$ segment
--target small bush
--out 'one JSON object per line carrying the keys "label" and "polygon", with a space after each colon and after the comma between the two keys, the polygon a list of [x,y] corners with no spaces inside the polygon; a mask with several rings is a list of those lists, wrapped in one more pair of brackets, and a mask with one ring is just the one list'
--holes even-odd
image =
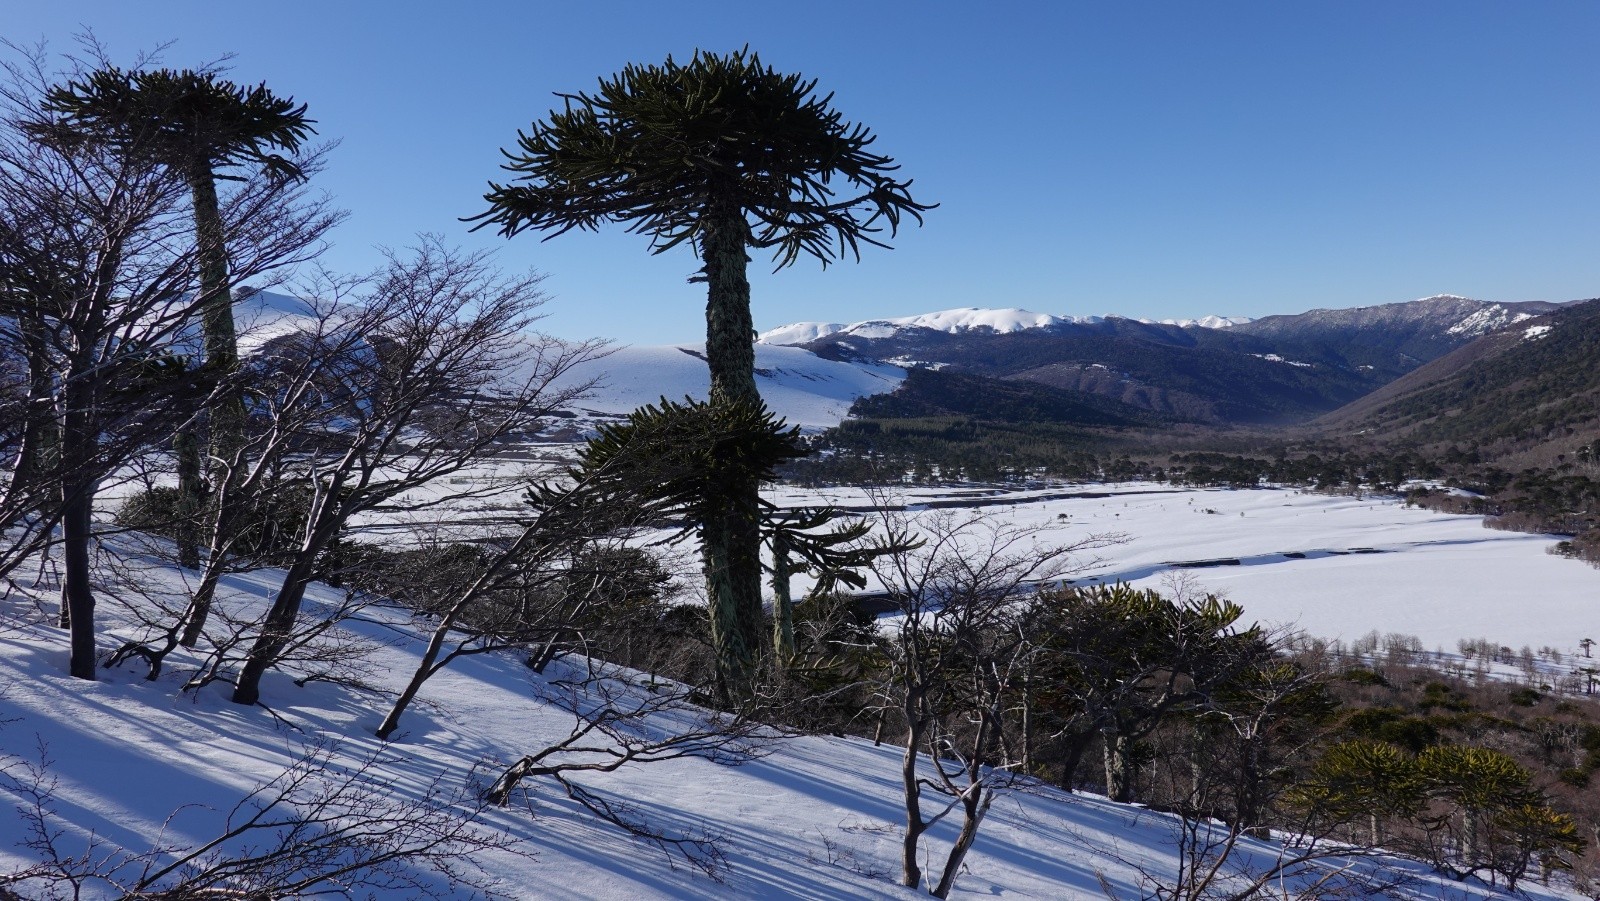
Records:
{"label": "small bush", "polygon": [[1510,692],[1509,699],[1512,704],[1525,707],[1532,707],[1537,705],[1542,697],[1539,692],[1531,688],[1523,687]]}
{"label": "small bush", "polygon": [[1342,674],[1344,680],[1353,684],[1362,685],[1388,687],[1390,683],[1381,673],[1362,667],[1351,667]]}
{"label": "small bush", "polygon": [[179,490],[174,487],[155,487],[133,495],[125,500],[115,515],[115,522],[119,527],[170,537],[175,534],[175,526],[178,520]]}

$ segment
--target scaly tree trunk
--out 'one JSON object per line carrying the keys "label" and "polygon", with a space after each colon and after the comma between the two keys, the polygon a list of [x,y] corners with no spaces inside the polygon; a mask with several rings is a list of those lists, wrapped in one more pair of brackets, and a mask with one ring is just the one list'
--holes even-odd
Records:
{"label": "scaly tree trunk", "polygon": [[790,568],[791,563],[787,539],[780,534],[773,538],[773,568],[772,586],[774,591],[773,610],[774,626],[773,631],[775,652],[780,663],[787,663],[794,658],[796,651],[793,622],[793,607],[790,582],[791,573]]}
{"label": "scaly tree trunk", "polygon": [[[228,285],[228,269],[225,233],[213,171],[208,159],[193,160],[186,175],[192,195],[199,273],[201,318],[206,366],[217,380],[227,379],[237,367],[237,341],[232,301]],[[180,564],[190,568],[198,568],[198,546],[205,509],[207,468],[211,483],[228,478],[237,468],[235,459],[242,445],[245,414],[242,398],[235,392],[219,398],[209,415],[209,467],[202,466],[200,440],[190,427],[181,431],[174,441],[180,480],[179,522],[177,530]]]}
{"label": "scaly tree trunk", "polygon": [[173,439],[173,449],[176,462],[178,485],[178,496],[174,511],[176,518],[174,526],[179,565],[192,570],[200,567],[199,541],[206,509],[206,484],[203,476],[198,422],[192,421],[180,426]]}
{"label": "scaly tree trunk", "polygon": [[[759,484],[753,478],[742,484],[728,486],[727,502],[722,510],[709,511],[703,532],[703,555],[713,643],[717,651],[719,677],[730,700],[747,696],[761,651],[762,630],[759,512]],[[703,272],[708,285],[706,355],[711,377],[710,402],[761,404],[754,378],[753,326],[747,273],[749,228],[741,208],[733,198],[720,198],[709,205],[704,217],[705,231],[702,242]]]}

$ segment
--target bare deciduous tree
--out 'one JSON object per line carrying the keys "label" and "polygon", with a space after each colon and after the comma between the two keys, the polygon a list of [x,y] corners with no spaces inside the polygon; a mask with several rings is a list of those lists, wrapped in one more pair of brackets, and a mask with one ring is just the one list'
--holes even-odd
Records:
{"label": "bare deciduous tree", "polygon": [[1052,542],[1046,530],[1015,525],[983,514],[938,510],[913,521],[883,513],[886,533],[902,550],[876,558],[872,568],[896,610],[883,631],[882,648],[889,661],[877,690],[883,704],[903,719],[907,731],[900,774],[906,821],[902,845],[902,884],[913,888],[924,886],[921,849],[925,834],[952,812],[960,811],[961,828],[930,891],[935,897],[947,898],[996,794],[1013,779],[1021,754],[1006,735],[1012,695],[1020,684],[1032,648],[1022,628],[1024,597],[1037,583],[1061,578],[1085,552],[1115,541],[1115,536],[1094,535],[1067,542]]}
{"label": "bare deciduous tree", "polygon": [[[88,578],[88,559],[95,529],[93,503],[102,482],[136,456],[150,450],[210,401],[212,389],[187,370],[175,345],[199,315],[198,299],[188,291],[197,263],[192,234],[185,233],[184,184],[136,148],[99,142],[62,126],[39,103],[56,76],[42,52],[7,65],[9,77],[0,89],[0,356],[11,369],[26,368],[3,398],[0,527],[9,539],[0,551],[0,577],[52,542],[58,525],[63,553],[63,625],[71,627],[71,674],[95,678],[94,597]],[[251,278],[307,258],[333,219],[319,202],[307,203],[296,189],[263,179],[243,185],[235,195],[239,224],[227,234],[237,279]]]}
{"label": "bare deciduous tree", "polygon": [[533,647],[528,666],[541,672],[568,641],[580,652],[586,651],[586,627],[595,621],[594,606],[611,603],[624,607],[628,599],[611,590],[640,561],[622,551],[622,542],[650,511],[619,507],[593,495],[587,483],[537,484],[528,491],[529,515],[518,532],[508,537],[501,548],[484,553],[474,574],[453,589],[433,612],[437,617],[417,667],[377,731],[378,738],[388,739],[427,680],[458,658],[518,647]]}
{"label": "bare deciduous tree", "polygon": [[414,493],[433,482],[489,459],[504,440],[537,430],[546,416],[583,392],[587,385],[557,382],[576,364],[596,356],[596,342],[570,343],[532,332],[543,298],[537,273],[508,278],[492,270],[484,254],[463,254],[447,248],[436,238],[426,238],[410,256],[393,255],[378,275],[357,283],[343,282],[311,304],[316,312],[259,359],[256,407],[264,422],[245,459],[258,468],[286,460],[309,497],[302,531],[286,562],[286,574],[238,675],[233,700],[248,704],[258,701],[261,678],[293,641],[306,588],[316,578],[329,550],[344,536],[353,516],[374,511],[418,510],[440,506],[444,496]]}

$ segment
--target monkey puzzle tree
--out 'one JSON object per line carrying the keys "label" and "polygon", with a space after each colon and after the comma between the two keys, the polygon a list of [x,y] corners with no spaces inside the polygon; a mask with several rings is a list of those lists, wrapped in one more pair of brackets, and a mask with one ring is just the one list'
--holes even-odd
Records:
{"label": "monkey puzzle tree", "polygon": [[[859,256],[860,244],[888,246],[876,236],[895,233],[904,215],[917,219],[931,206],[914,201],[892,158],[872,152],[873,135],[831,108],[832,95],[815,96],[815,82],[764,67],[756,54],[741,50],[724,56],[698,50],[687,64],[631,65],[599,83],[595,93],[562,94],[564,106],[519,135],[518,152],[504,151],[513,184],[490,183],[488,210],[472,218],[508,237],[532,228],[558,234],[614,222],[650,236],[652,253],[689,243],[703,264],[693,280],[707,283],[707,355],[713,403],[761,405],[754,378],[753,327],[747,269],[749,248],[771,248],[779,270],[808,255],[825,265],[846,255]],[[750,480],[729,488],[725,501],[703,525],[704,561],[713,632],[726,677],[737,683],[749,677],[760,649],[759,482]]]}
{"label": "monkey puzzle tree", "polygon": [[[245,167],[288,182],[306,176],[300,164],[274,151],[295,153],[314,130],[304,105],[275,95],[263,84],[247,88],[222,79],[213,71],[156,69],[131,72],[108,66],[50,90],[43,107],[86,135],[149,156],[151,161],[171,168],[183,177],[192,194],[205,360],[212,373],[222,378],[237,364],[237,342],[229,284],[226,232],[217,190],[217,180],[239,180],[225,171]],[[175,439],[185,520],[179,523],[179,547],[183,564],[192,568],[198,564],[196,518],[202,506],[203,484],[196,437],[187,428]],[[234,396],[212,408],[210,454],[220,460],[230,460],[241,448],[244,410],[242,398]],[[218,478],[239,467],[217,466]]]}

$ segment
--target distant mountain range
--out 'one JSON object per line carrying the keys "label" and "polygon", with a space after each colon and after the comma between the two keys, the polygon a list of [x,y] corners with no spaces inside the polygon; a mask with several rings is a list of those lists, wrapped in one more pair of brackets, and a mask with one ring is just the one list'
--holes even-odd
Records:
{"label": "distant mountain range", "polygon": [[1311,423],[1323,433],[1364,436],[1374,440],[1438,448],[1450,445],[1479,449],[1485,458],[1521,464],[1554,465],[1560,457],[1600,438],[1600,301],[1561,306],[1537,317],[1514,322],[1439,357],[1350,404]]}
{"label": "distant mountain range", "polygon": [[[1116,316],[1068,317],[1011,309],[965,309],[848,324],[798,323],[763,333],[756,348],[757,382],[768,405],[791,423],[818,432],[855,413],[876,418],[949,417],[1091,426],[1158,428],[1184,422],[1223,425],[1303,424],[1326,434],[1376,436],[1425,444],[1499,444],[1502,451],[1554,455],[1600,435],[1600,301],[1500,303],[1440,295],[1406,303],[1247,319],[1218,317],[1155,323]],[[625,346],[569,372],[566,384],[594,383],[589,395],[571,406],[542,440],[573,440],[658,398],[705,397],[709,381],[702,345]],[[288,295],[259,292],[241,298],[236,309],[245,353],[281,335],[310,326],[310,306]]]}
{"label": "distant mountain range", "polygon": [[[1282,424],[1306,421],[1339,408],[1483,336],[1564,308],[1565,304],[1542,302],[1495,302],[1443,295],[1410,302],[1248,319],[1220,317],[1154,322],[1116,316],[1067,317],[1013,309],[965,309],[848,324],[798,323],[762,333],[762,344],[800,346],[825,359],[860,364],[884,363],[938,373],[905,383],[904,415],[930,415],[940,410],[940,395],[970,399],[981,392],[972,379],[989,379],[1012,383],[1002,395],[1015,399],[1021,383],[1050,390],[1031,407],[1068,411],[1071,396],[1094,395],[1101,401],[1089,406],[1083,422],[1144,422],[1154,415],[1172,420],[1224,424]],[[894,411],[895,400],[877,399],[870,404],[878,416]],[[971,415],[951,407],[950,414]]]}

